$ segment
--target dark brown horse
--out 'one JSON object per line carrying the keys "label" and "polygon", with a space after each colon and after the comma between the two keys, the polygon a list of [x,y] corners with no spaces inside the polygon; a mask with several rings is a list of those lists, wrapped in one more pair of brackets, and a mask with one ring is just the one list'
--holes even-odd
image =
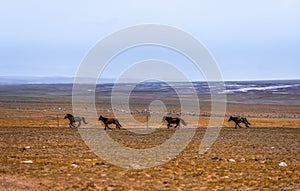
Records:
{"label": "dark brown horse", "polygon": [[64,118],[65,119],[69,119],[70,122],[69,125],[70,128],[75,127],[76,129],[75,123],[78,122],[77,128],[78,127],[80,127],[81,123],[82,120],[84,124],[88,124],[85,120],[85,118],[83,117],[75,117],[72,115],[68,113],[67,113]]}
{"label": "dark brown horse", "polygon": [[114,118],[106,118],[101,115],[100,114],[99,121],[102,121],[105,125],[104,131],[105,130],[107,129],[105,128],[112,129],[107,125],[111,124],[115,124],[116,126],[116,128],[120,129],[120,127],[122,127],[118,120]]}
{"label": "dark brown horse", "polygon": [[180,127],[180,122],[184,125],[186,126],[188,124],[182,119],[177,117],[173,118],[173,117],[164,116],[162,120],[163,121],[161,122],[166,121],[169,123],[167,124],[168,130],[171,126],[171,124],[176,124],[176,126],[174,128]]}
{"label": "dark brown horse", "polygon": [[247,117],[234,116],[230,116],[229,120],[227,121],[234,121],[235,123],[235,128],[237,128],[237,126],[241,128],[242,127],[238,124],[241,123],[243,123],[247,126],[245,127],[249,127],[249,125],[251,125],[247,119],[245,118]]}

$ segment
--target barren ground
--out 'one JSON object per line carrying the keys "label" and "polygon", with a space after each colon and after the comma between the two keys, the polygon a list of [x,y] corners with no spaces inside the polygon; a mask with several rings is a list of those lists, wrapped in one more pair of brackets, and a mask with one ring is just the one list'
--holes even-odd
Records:
{"label": "barren ground", "polygon": [[[249,128],[234,129],[232,123],[225,121],[216,142],[205,154],[199,155],[198,150],[208,122],[208,117],[200,116],[199,126],[194,137],[186,149],[175,158],[164,164],[156,167],[142,170],[125,169],[115,166],[95,155],[82,140],[78,130],[68,128],[68,122],[63,119],[64,114],[72,111],[70,97],[60,97],[46,98],[27,96],[0,96],[0,103],[0,165],[0,190],[300,190],[300,119],[294,116],[299,116],[300,106],[296,105],[256,104],[247,104],[227,103],[227,114],[242,114],[255,116],[247,118],[253,125]],[[156,140],[141,136],[130,136],[128,131],[114,129],[107,132],[113,139],[127,146],[135,148],[144,148],[158,145],[167,139],[174,133],[175,129],[166,129],[164,125],[155,134]],[[209,106],[204,103],[201,106],[203,112],[208,111]],[[99,129],[103,127],[99,122]],[[287,165],[280,166],[279,163]],[[141,115],[140,120],[144,120]],[[140,106],[136,106],[138,110]]]}

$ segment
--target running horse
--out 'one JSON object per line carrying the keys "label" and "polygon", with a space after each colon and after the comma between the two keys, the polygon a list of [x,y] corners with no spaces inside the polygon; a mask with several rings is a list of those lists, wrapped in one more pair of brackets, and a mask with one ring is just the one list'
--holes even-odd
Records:
{"label": "running horse", "polygon": [[111,124],[115,124],[116,126],[116,128],[120,129],[120,127],[122,127],[118,120],[115,118],[109,118],[103,117],[101,114],[98,120],[103,122],[105,126],[104,130],[108,129],[106,128],[111,129],[108,125]]}
{"label": "running horse", "polygon": [[250,124],[251,126],[250,122],[245,118],[247,117],[234,116],[230,116],[228,120],[229,121],[234,121],[235,123],[235,128],[237,128],[237,126],[241,128],[242,128],[239,124],[239,123],[243,123],[247,126],[246,127],[250,128],[249,127]]}
{"label": "running horse", "polygon": [[88,124],[85,120],[85,118],[83,117],[75,117],[71,114],[67,113],[64,118],[65,119],[69,119],[70,122],[69,125],[70,128],[75,127],[76,129],[75,123],[78,122],[77,128],[78,127],[80,127],[81,123],[82,120],[84,124]]}
{"label": "running horse", "polygon": [[168,130],[171,126],[171,124],[176,124],[176,126],[174,128],[180,127],[180,121],[185,127],[187,124],[183,119],[176,117],[173,118],[173,117],[164,116],[162,120],[162,122],[166,121],[169,123],[167,124]]}

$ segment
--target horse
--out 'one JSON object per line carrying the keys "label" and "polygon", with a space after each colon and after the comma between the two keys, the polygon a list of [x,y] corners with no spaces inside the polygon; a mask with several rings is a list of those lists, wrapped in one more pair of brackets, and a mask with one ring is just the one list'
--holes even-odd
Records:
{"label": "horse", "polygon": [[72,115],[68,113],[67,113],[64,118],[65,119],[69,119],[70,122],[69,125],[70,128],[75,127],[76,129],[75,123],[78,122],[77,128],[78,127],[80,127],[81,123],[82,120],[84,124],[88,124],[85,120],[85,118],[83,117],[75,117]]}
{"label": "horse", "polygon": [[162,122],[166,121],[169,123],[167,124],[168,130],[171,126],[171,124],[176,124],[176,126],[174,128],[180,127],[180,122],[185,126],[188,124],[182,119],[177,117],[173,118],[173,117],[164,116],[162,120]]}
{"label": "horse", "polygon": [[104,131],[105,130],[107,129],[105,128],[112,129],[107,125],[111,124],[115,124],[116,126],[116,128],[120,129],[120,127],[122,127],[118,120],[114,118],[106,118],[101,115],[100,116],[98,120],[103,122],[105,125]]}
{"label": "horse", "polygon": [[237,126],[241,128],[242,128],[239,124],[239,123],[243,123],[247,126],[245,127],[248,127],[248,129],[250,124],[251,126],[250,122],[245,118],[247,117],[234,116],[230,116],[228,121],[234,121],[235,123],[235,128],[237,128]]}

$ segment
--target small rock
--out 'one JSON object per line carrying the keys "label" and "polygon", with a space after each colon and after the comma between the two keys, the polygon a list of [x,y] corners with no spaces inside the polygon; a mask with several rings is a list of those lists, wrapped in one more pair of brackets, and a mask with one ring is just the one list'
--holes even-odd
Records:
{"label": "small rock", "polygon": [[27,149],[28,149],[32,148],[29,146],[25,146],[21,149],[24,151]]}
{"label": "small rock", "polygon": [[135,169],[138,169],[142,167],[138,164],[131,164],[130,166]]}
{"label": "small rock", "polygon": [[144,175],[149,178],[151,177],[151,175],[147,174]]}
{"label": "small rock", "polygon": [[241,158],[240,161],[242,162],[246,162],[246,159],[245,158]]}
{"label": "small rock", "polygon": [[279,166],[284,167],[288,166],[287,165],[285,162],[281,162],[280,161]]}
{"label": "small rock", "polygon": [[214,157],[212,158],[211,159],[211,160],[220,161],[222,160],[222,158]]}
{"label": "small rock", "polygon": [[75,167],[79,165],[78,164],[76,161],[72,163],[71,166]]}
{"label": "small rock", "polygon": [[236,162],[235,159],[228,159],[229,162]]}
{"label": "small rock", "polygon": [[112,191],[116,189],[116,185],[112,184],[110,184],[110,186],[109,184],[107,188],[105,188],[109,191]]}
{"label": "small rock", "polygon": [[259,162],[263,164],[266,163],[266,160],[262,160],[262,161]]}
{"label": "small rock", "polygon": [[22,163],[27,164],[32,164],[34,162],[31,160],[25,160],[27,161],[22,161]]}
{"label": "small rock", "polygon": [[96,162],[95,165],[105,167],[107,165],[103,162]]}

